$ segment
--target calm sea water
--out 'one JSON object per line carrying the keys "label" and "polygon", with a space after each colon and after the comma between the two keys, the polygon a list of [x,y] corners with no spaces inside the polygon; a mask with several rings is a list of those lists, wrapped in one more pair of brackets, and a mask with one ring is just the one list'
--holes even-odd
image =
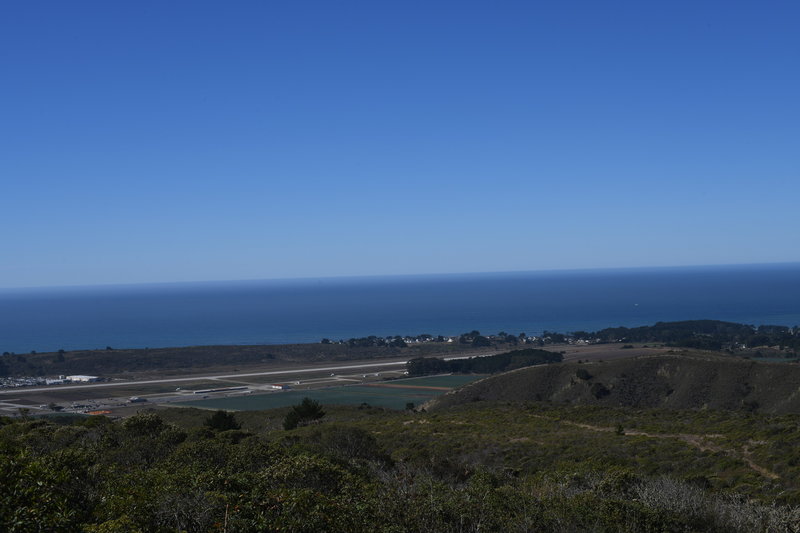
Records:
{"label": "calm sea water", "polygon": [[799,325],[800,321],[800,264],[780,265],[512,273],[179,284],[4,290],[0,291],[0,351],[26,352],[114,347],[159,347],[216,344],[262,344],[308,342],[372,335],[455,334],[477,329],[484,333],[557,331],[596,330],[607,327],[648,325],[660,321],[709,318],[752,324]]}

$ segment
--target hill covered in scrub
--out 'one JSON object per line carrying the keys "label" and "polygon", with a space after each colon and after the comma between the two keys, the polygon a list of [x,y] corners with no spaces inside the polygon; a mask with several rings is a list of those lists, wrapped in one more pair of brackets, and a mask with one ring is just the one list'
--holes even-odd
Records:
{"label": "hill covered in scrub", "polygon": [[694,409],[699,408],[758,411],[768,413],[800,413],[800,365],[785,363],[768,363],[701,353],[674,353],[594,363],[568,363],[524,368],[475,382],[434,401],[435,409],[479,401],[527,402],[540,401],[569,404],[589,404],[646,408]]}

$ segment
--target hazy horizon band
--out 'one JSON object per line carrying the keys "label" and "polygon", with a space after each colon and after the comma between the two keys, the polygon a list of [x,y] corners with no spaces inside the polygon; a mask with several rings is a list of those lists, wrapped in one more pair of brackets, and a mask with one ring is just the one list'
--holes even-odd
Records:
{"label": "hazy horizon band", "polygon": [[486,333],[593,330],[609,327],[646,325],[661,321],[707,318],[752,324],[800,325],[800,264],[794,264],[528,272],[246,281],[0,290],[0,352],[46,351],[114,347],[161,347],[222,344],[279,344],[376,335],[455,334],[476,329]]}

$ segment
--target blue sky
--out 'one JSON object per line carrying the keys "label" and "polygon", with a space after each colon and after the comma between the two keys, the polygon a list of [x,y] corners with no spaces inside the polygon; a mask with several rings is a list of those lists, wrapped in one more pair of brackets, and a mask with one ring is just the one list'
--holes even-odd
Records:
{"label": "blue sky", "polygon": [[800,8],[796,2],[214,2],[5,2],[0,5],[0,95],[0,287],[332,276],[780,262],[800,261],[798,197],[800,190]]}

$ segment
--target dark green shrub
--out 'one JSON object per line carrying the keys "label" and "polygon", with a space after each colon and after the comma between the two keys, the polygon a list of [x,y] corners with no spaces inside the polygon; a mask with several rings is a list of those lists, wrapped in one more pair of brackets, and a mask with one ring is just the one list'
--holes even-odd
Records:
{"label": "dark green shrub", "polygon": [[290,430],[302,425],[306,425],[310,422],[322,418],[325,414],[318,402],[305,396],[299,405],[293,406],[291,411],[285,416],[283,423],[284,430]]}
{"label": "dark green shrub", "polygon": [[241,428],[241,424],[237,422],[234,414],[223,410],[219,410],[205,420],[204,425],[216,431],[220,431],[237,430]]}

